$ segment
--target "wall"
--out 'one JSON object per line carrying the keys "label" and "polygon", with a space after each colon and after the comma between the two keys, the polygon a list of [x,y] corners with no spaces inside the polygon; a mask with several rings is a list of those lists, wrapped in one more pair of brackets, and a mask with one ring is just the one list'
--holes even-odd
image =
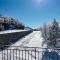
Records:
{"label": "wall", "polygon": [[0,34],[0,45],[7,45],[13,43],[14,43],[18,40],[26,35],[27,35],[33,31],[23,31],[21,32],[16,32],[12,33]]}

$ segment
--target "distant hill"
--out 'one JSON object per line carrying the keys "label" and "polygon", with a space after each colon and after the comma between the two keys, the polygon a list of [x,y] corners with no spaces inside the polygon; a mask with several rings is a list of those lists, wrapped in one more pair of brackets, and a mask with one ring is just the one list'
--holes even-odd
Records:
{"label": "distant hill", "polygon": [[29,27],[25,27],[25,30],[28,30],[33,31],[33,29]]}

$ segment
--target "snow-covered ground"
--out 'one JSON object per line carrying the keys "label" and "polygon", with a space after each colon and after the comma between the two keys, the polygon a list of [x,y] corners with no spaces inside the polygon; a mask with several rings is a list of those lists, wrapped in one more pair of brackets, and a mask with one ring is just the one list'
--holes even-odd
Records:
{"label": "snow-covered ground", "polygon": [[[21,46],[19,47],[10,47],[7,49],[14,49],[20,50],[21,49],[26,50],[26,49],[30,50],[34,50],[34,48],[22,48],[25,47],[38,47],[42,48],[42,45],[43,39],[41,35],[41,31],[33,31],[32,33],[19,40],[14,44],[10,45],[13,46]],[[31,56],[32,57],[32,60],[35,60],[35,52],[32,52],[32,56],[31,53],[31,51],[29,51],[29,56],[29,60],[31,60]],[[9,52],[11,51],[8,51],[8,60],[10,60],[10,54],[11,56],[11,60],[13,60],[13,51]],[[28,60],[28,55],[28,51],[26,52],[24,52],[23,53],[23,60],[25,60],[25,53],[26,53],[26,60]],[[40,56],[39,60],[43,59],[42,58],[42,54],[41,53],[43,52],[39,53],[39,58]],[[14,52],[14,60],[16,60],[16,50]],[[17,51],[17,60],[19,60],[19,51]],[[5,50],[4,49],[3,54],[5,54],[6,57],[7,55],[7,51]],[[22,52],[20,52],[20,60],[22,60]],[[2,52],[0,52],[0,60],[2,59],[2,54],[1,56]],[[38,53],[36,53],[37,57],[36,55],[36,60],[38,60]],[[45,49],[46,46],[47,45],[43,46]],[[7,57],[2,60],[6,59],[7,60]],[[39,50],[39,49],[38,48],[38,50]],[[11,55],[11,53],[12,53],[12,54]]]}
{"label": "snow-covered ground", "polygon": [[13,33],[17,32],[28,31],[26,30],[8,30],[4,31],[0,31],[0,35],[1,34]]}
{"label": "snow-covered ground", "polygon": [[34,32],[30,34],[19,40],[14,44],[11,46],[20,46],[25,47],[23,46],[30,47],[41,47],[42,49],[42,44],[43,38],[41,36],[41,32],[39,31],[32,31]]}

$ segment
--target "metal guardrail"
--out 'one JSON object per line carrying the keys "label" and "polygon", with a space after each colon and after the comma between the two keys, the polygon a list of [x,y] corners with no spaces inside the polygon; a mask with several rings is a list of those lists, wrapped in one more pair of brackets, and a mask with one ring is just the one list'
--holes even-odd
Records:
{"label": "metal guardrail", "polygon": [[10,46],[10,47],[7,45],[3,46],[5,47],[9,47],[4,50],[2,49],[0,53],[0,60],[60,60],[60,48],[47,48],[33,47],[28,47],[14,46]]}

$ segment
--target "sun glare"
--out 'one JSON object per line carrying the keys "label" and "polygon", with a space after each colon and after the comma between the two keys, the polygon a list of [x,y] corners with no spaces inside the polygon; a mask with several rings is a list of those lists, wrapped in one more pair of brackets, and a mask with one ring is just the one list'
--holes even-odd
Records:
{"label": "sun glare", "polygon": [[36,0],[37,4],[38,2],[39,4],[43,2],[43,0]]}
{"label": "sun glare", "polygon": [[47,2],[47,0],[33,0],[35,1],[35,5],[42,6],[44,6]]}

